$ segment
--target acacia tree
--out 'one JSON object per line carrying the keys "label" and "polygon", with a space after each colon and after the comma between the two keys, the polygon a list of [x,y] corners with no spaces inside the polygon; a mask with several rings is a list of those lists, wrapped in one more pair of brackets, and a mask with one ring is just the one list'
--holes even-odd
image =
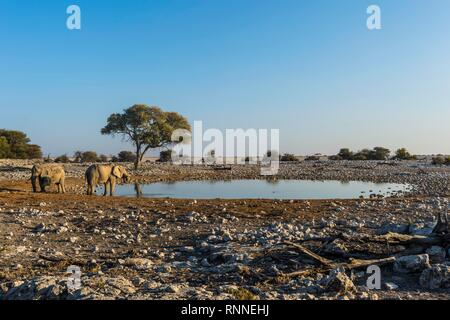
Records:
{"label": "acacia tree", "polygon": [[133,143],[136,151],[135,168],[138,168],[146,152],[151,149],[162,148],[166,148],[175,143],[171,141],[171,136],[174,130],[179,129],[183,129],[190,130],[191,128],[186,118],[175,112],[165,112],[158,107],[150,107],[146,105],[135,105],[127,109],[121,114],[117,113],[110,115],[107,121],[107,125],[100,131],[104,135],[121,135],[125,140]]}

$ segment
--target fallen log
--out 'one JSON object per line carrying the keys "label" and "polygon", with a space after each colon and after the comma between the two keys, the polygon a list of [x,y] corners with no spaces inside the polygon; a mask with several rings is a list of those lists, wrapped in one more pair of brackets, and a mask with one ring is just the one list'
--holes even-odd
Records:
{"label": "fallen log", "polygon": [[289,245],[298,249],[303,253],[310,257],[321,264],[329,267],[333,265],[333,261],[329,260],[318,255],[311,251],[305,247],[301,245],[292,242],[286,241],[285,240],[284,244]]}
{"label": "fallen log", "polygon": [[394,256],[385,258],[364,260],[365,259],[349,259],[349,262],[345,263],[338,263],[320,256],[301,245],[287,241],[285,241],[284,244],[289,245],[298,249],[303,253],[312,258],[328,269],[344,268],[350,270],[358,268],[366,267],[372,265],[376,265],[380,266],[392,263],[394,263],[396,259]]}
{"label": "fallen log", "polygon": [[348,270],[352,270],[353,269],[367,267],[373,265],[381,266],[393,263],[396,261],[396,257],[392,256],[391,257],[379,259],[366,260],[356,259],[350,259],[350,263],[338,264],[338,267],[342,267]]}
{"label": "fallen log", "polygon": [[[385,235],[374,237],[372,241],[378,242],[382,242],[390,244],[407,245],[415,244],[420,245],[426,245],[430,246],[439,244],[443,241],[443,237],[434,235],[428,236],[409,235],[394,233],[389,232]],[[370,241],[370,238],[367,240]]]}
{"label": "fallen log", "polygon": [[[335,269],[342,268],[346,270],[350,270],[367,267],[373,265],[381,266],[394,263],[397,259],[394,257],[388,257],[388,258],[368,260],[352,259],[347,263],[334,263],[328,267],[317,269],[317,268],[301,270],[279,275],[274,278],[288,278],[301,277],[308,276],[312,274],[323,273],[327,273]],[[266,282],[270,280],[269,278]]]}

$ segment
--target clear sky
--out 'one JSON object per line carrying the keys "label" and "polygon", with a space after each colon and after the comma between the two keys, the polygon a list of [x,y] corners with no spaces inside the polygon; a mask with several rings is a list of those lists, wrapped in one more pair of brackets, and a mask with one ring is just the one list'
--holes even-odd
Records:
{"label": "clear sky", "polygon": [[[319,153],[335,153],[340,146],[358,149],[383,145],[393,149],[405,146],[415,153],[450,153],[450,1],[445,0],[168,0],[70,0],[0,0],[0,128],[17,129],[25,132],[48,153],[54,156],[80,149],[109,154],[128,148],[118,139],[100,135],[108,115],[137,103],[161,106],[164,110],[179,111],[191,121],[202,120],[206,128],[280,128],[281,152],[301,154]],[[66,8],[72,4],[80,5],[82,12],[82,30],[72,32],[66,28]],[[382,12],[382,30],[369,31],[366,26],[366,9],[371,4],[380,5]]]}

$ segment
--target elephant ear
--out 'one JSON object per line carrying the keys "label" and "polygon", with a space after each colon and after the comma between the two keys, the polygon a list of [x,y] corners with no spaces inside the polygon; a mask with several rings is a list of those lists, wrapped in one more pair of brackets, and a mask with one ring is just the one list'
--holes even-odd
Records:
{"label": "elephant ear", "polygon": [[120,179],[123,176],[122,171],[120,166],[114,166],[113,168],[112,175]]}

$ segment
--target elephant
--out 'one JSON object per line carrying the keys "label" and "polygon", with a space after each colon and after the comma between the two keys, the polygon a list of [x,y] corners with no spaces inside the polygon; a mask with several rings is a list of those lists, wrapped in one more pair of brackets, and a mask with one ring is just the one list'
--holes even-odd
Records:
{"label": "elephant", "polygon": [[65,193],[65,172],[63,167],[58,165],[48,164],[44,164],[40,165],[35,165],[31,170],[31,180],[33,192],[37,192],[36,180],[38,180],[41,192],[46,192],[46,187],[53,184],[57,185],[58,189],[58,193]]}
{"label": "elephant", "polygon": [[130,176],[124,167],[120,165],[108,165],[94,164],[89,167],[86,171],[85,176],[87,184],[87,195],[93,195],[95,189],[98,184],[104,184],[104,196],[108,196],[108,188],[110,196],[114,196],[115,187],[116,183],[121,180],[124,183],[128,183],[130,180]]}

